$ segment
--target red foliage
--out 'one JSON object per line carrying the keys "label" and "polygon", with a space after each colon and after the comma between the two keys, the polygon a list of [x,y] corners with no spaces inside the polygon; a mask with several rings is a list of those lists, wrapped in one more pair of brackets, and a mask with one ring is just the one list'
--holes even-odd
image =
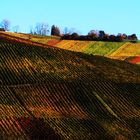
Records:
{"label": "red foliage", "polygon": [[55,45],[61,41],[53,39],[51,40],[50,40],[46,43],[51,46]]}
{"label": "red foliage", "polygon": [[129,61],[131,63],[135,64],[139,62],[140,62],[140,56],[137,57]]}

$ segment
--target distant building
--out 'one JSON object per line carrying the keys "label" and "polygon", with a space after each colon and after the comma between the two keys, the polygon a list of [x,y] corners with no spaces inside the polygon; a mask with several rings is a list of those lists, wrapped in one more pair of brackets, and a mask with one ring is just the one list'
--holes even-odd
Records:
{"label": "distant building", "polygon": [[5,31],[5,29],[4,28],[0,28],[0,31]]}

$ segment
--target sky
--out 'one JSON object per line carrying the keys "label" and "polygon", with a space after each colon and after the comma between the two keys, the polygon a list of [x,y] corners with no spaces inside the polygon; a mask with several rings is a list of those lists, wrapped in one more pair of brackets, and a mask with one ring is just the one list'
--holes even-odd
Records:
{"label": "sky", "polygon": [[47,23],[51,29],[51,27],[53,24],[57,26],[62,30],[66,27],[70,29],[75,29],[78,33],[83,34],[87,34],[91,30],[103,30],[107,33],[112,34],[125,33],[128,35],[135,33],[140,39],[140,0],[0,0],[0,22],[4,19],[8,19],[11,24],[11,28],[14,26],[19,25],[19,31],[27,33],[30,31],[30,27],[36,25],[36,23]]}

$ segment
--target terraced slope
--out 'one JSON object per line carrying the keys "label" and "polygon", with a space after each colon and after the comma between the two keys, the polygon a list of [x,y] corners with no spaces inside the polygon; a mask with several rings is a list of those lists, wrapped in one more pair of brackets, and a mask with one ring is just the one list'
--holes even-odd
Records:
{"label": "terraced slope", "polygon": [[139,139],[140,133],[139,129],[140,125],[139,121],[140,113],[139,95],[140,91],[140,68],[129,63],[98,56],[88,55],[76,52],[55,48],[51,46],[46,46],[38,44],[32,44],[26,40],[15,40],[8,37],[4,39],[3,36],[0,40],[0,139],[8,139],[51,140],[86,140],[93,140],[104,139],[108,140],[131,139]]}

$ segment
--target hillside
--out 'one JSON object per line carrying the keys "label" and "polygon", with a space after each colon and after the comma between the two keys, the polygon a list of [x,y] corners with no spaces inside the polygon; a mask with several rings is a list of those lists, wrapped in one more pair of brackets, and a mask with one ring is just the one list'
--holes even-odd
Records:
{"label": "hillside", "polygon": [[139,102],[140,98],[139,94],[140,92],[140,67],[126,62],[111,59],[100,56],[89,55],[79,52],[75,52],[58,48],[51,46],[34,43],[25,39],[14,38],[7,36],[1,36],[0,39],[0,113],[0,139],[9,139],[50,140],[58,140],[62,139],[67,140],[94,140],[103,139],[108,140],[135,139],[139,139],[140,133],[140,106]]}
{"label": "hillside", "polygon": [[84,52],[84,53],[91,54],[99,55],[108,56],[114,52],[124,44],[123,42],[109,42],[93,41],[84,41],[68,40],[63,40],[56,45],[57,46],[61,48],[64,48],[68,50]]}
{"label": "hillside", "polygon": [[[132,57],[133,56],[140,56],[140,43],[121,42],[110,42],[92,41],[85,41],[67,40],[62,40],[62,41],[56,44],[57,47],[73,51],[82,52],[88,54],[98,55],[107,56],[105,57],[121,60],[127,60]],[[130,60],[132,59],[129,59]]]}
{"label": "hillside", "polygon": [[4,37],[8,36],[11,37],[18,38],[34,42],[44,44],[50,45],[54,45],[60,41],[60,37],[52,36],[43,36],[39,35],[41,36],[37,35],[35,35],[20,33],[6,32],[0,32],[1,37],[2,36],[6,36]]}
{"label": "hillside", "polygon": [[[1,48],[0,50],[1,56],[1,60],[0,71],[2,74],[0,83],[3,85],[16,84],[21,84],[30,83],[38,83],[52,80],[73,80],[77,79],[82,81],[87,79],[94,80],[92,79],[108,80],[122,82],[140,82],[139,76],[140,72],[140,68],[136,66],[132,66],[132,64],[122,62],[122,61],[113,60],[100,56],[87,55],[79,52],[74,52],[66,50],[59,49],[51,46],[43,45],[22,40],[10,40],[6,38],[4,41],[3,37],[0,43]],[[11,79],[13,80],[9,80],[9,74]]]}
{"label": "hillside", "polygon": [[[39,43],[43,44],[47,44],[53,46],[63,49],[69,50],[77,52],[81,52],[83,53],[97,55],[106,56],[106,57],[120,60],[124,60],[128,61],[128,59],[130,63],[134,63],[131,58],[133,58],[139,56],[140,56],[140,43],[121,42],[112,42],[94,41],[86,41],[68,40],[60,40],[60,38],[59,37],[51,36],[44,37],[32,35],[26,34],[22,34],[6,32],[3,32],[4,34],[13,36]],[[139,58],[136,64],[139,64],[140,62]]]}

